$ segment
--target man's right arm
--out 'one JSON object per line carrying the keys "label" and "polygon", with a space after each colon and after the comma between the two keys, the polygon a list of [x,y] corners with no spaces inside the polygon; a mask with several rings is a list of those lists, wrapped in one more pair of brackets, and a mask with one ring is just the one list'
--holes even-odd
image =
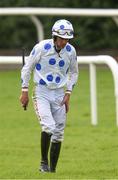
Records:
{"label": "man's right arm", "polygon": [[35,66],[36,62],[37,64],[37,59],[40,59],[40,57],[39,57],[41,53],[40,49],[38,45],[36,45],[31,52],[29,56],[26,60],[26,64],[23,67],[21,71],[21,76],[22,86],[22,90],[20,98],[20,101],[22,105],[24,108],[25,109],[27,108],[29,100],[28,93],[28,89],[30,77],[30,75]]}
{"label": "man's right arm", "polygon": [[20,100],[21,103],[23,108],[25,109],[23,110],[26,110],[29,102],[28,92],[28,88],[23,88],[21,93]]}

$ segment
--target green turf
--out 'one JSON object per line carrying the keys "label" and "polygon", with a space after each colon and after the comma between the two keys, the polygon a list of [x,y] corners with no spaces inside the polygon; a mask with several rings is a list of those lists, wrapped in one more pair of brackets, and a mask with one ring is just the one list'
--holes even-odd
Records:
{"label": "green turf", "polygon": [[[65,137],[62,148],[56,174],[42,174],[38,172],[40,157],[40,127],[32,107],[32,100],[30,99],[29,107],[27,111],[23,111],[19,103],[20,87],[20,72],[16,71],[0,72],[0,178],[3,179],[92,179],[90,178],[99,179],[103,179],[118,178],[118,128],[116,127],[115,114],[115,104],[113,80],[111,73],[108,69],[102,69],[97,70],[97,79],[98,111],[98,119],[99,121],[98,126],[94,127],[90,124],[90,113],[89,80],[89,73],[87,69],[80,69],[80,76],[79,81],[74,90],[71,99],[70,111],[67,118],[67,123],[65,131]],[[31,88],[30,89],[30,96],[31,94]]]}

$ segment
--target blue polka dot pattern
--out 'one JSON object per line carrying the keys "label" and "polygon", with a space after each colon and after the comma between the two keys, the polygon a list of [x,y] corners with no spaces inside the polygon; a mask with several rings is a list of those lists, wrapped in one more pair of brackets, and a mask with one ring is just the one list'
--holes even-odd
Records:
{"label": "blue polka dot pattern", "polygon": [[61,24],[60,29],[64,29],[64,25],[62,25]]}
{"label": "blue polka dot pattern", "polygon": [[50,65],[54,65],[56,62],[57,61],[53,58],[51,58],[50,60],[49,58],[49,63]]}
{"label": "blue polka dot pattern", "polygon": [[71,51],[71,47],[68,45],[67,44],[66,49],[69,53]]}
{"label": "blue polka dot pattern", "polygon": [[44,46],[45,51],[46,50],[49,50],[51,47],[52,46],[48,43],[47,42]]}
{"label": "blue polka dot pattern", "polygon": [[58,75],[55,80],[57,84],[58,83],[60,82],[60,77]]}
{"label": "blue polka dot pattern", "polygon": [[36,68],[39,72],[41,69],[41,65],[40,64],[36,64]]}
{"label": "blue polka dot pattern", "polygon": [[53,81],[53,76],[51,74],[47,76],[47,80],[49,81]]}
{"label": "blue polka dot pattern", "polygon": [[47,83],[42,79],[40,79],[39,84],[44,85]]}
{"label": "blue polka dot pattern", "polygon": [[59,66],[62,67],[66,64],[65,63],[64,60],[60,60],[59,62]]}

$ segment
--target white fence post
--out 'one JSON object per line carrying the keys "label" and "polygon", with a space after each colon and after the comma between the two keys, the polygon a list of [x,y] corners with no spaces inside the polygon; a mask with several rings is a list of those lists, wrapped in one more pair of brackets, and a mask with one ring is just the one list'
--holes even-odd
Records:
{"label": "white fence post", "polygon": [[43,26],[41,22],[36,16],[32,15],[31,14],[30,18],[36,27],[37,30],[37,34],[39,42],[44,39],[44,33]]}
{"label": "white fence post", "polygon": [[92,125],[97,125],[97,103],[96,88],[96,68],[95,64],[91,63],[90,62],[89,68],[90,66],[90,94],[91,108],[91,121]]}
{"label": "white fence post", "polygon": [[[104,64],[108,65],[108,66],[110,69],[112,73],[114,82],[114,92],[115,96],[116,108],[116,124],[118,127],[118,64],[115,59],[110,56],[104,55],[100,55],[96,56],[78,56],[77,59],[79,64],[89,64],[93,63],[94,64]],[[92,103],[96,104],[96,116],[95,115],[95,110],[92,116],[92,118],[96,117],[96,118],[97,121],[97,102],[95,103],[95,99],[94,102],[91,101],[91,103]],[[96,76],[92,77],[91,77],[94,83],[96,81],[93,78]],[[94,86],[96,85],[92,85],[90,86]],[[93,119],[92,120],[92,124],[93,123]],[[94,67],[90,68],[93,69],[93,68]],[[96,93],[97,92],[92,92],[95,93]],[[91,99],[93,99],[92,96]],[[90,105],[93,106],[93,105],[94,104]],[[95,91],[95,86],[94,89]],[[95,94],[93,95],[96,96]],[[95,122],[94,123],[95,126]],[[92,90],[92,87],[91,88]],[[95,118],[94,120],[95,121]],[[96,123],[97,125],[97,122]]]}
{"label": "white fence post", "polygon": [[116,121],[117,119],[116,123],[118,127],[118,96],[116,96]]}

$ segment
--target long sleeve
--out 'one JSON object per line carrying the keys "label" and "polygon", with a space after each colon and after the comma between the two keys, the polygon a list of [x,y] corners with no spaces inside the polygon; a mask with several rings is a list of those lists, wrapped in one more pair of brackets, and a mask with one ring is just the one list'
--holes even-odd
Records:
{"label": "long sleeve", "polygon": [[38,43],[37,46],[36,44],[28,57],[27,56],[26,63],[23,67],[21,71],[21,77],[22,83],[22,87],[27,87],[29,86],[29,82],[31,73],[35,66],[35,65],[39,59],[41,54],[41,51],[39,45]]}
{"label": "long sleeve", "polygon": [[78,79],[78,75],[79,73],[77,59],[76,53],[74,50],[70,64],[69,73],[69,75],[67,83],[67,90],[73,91],[72,90]]}

